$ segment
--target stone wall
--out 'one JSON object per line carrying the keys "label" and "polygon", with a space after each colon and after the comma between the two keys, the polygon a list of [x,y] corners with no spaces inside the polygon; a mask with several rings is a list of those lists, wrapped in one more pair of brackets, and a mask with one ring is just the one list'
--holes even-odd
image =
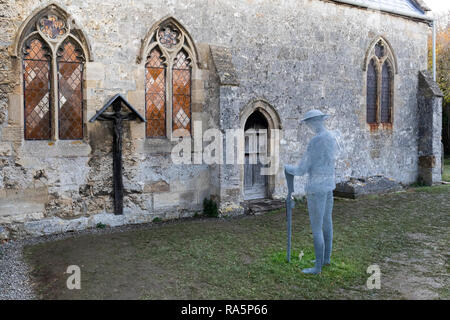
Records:
{"label": "stone wall", "polygon": [[[426,68],[428,26],[424,23],[390,15],[320,0],[256,1],[154,0],[119,0],[87,1],[59,0],[54,2],[69,14],[83,32],[90,45],[92,59],[86,63],[85,83],[86,127],[87,135],[83,141],[23,141],[23,106],[20,59],[13,57],[14,40],[21,25],[29,15],[51,2],[40,0],[0,0],[0,201],[0,222],[13,236],[36,235],[95,226],[99,222],[114,225],[152,221],[156,217],[167,219],[191,215],[201,210],[203,198],[212,196],[222,203],[222,213],[242,212],[242,170],[239,166],[173,165],[169,155],[175,143],[162,139],[145,139],[145,124],[134,122],[126,125],[124,140],[124,184],[126,189],[123,216],[112,216],[111,126],[106,123],[87,123],[88,119],[114,94],[121,93],[140,113],[144,114],[144,62],[139,59],[143,40],[155,23],[168,16],[176,18],[190,34],[198,51],[198,63],[192,75],[192,120],[202,120],[202,131],[214,127],[223,131],[241,126],[241,116],[252,101],[264,101],[277,113],[282,129],[280,166],[298,161],[312,135],[304,126],[299,125],[299,119],[309,109],[318,108],[331,115],[328,126],[341,133],[343,145],[337,168],[338,181],[353,177],[381,174],[404,183],[415,182],[418,172],[418,107],[417,103],[418,71]],[[371,42],[380,36],[390,42],[398,62],[398,72],[395,76],[394,126],[371,131],[365,121],[365,83],[364,58]],[[272,183],[271,197],[282,198],[285,193],[283,171],[279,170]],[[298,193],[303,193],[304,179],[298,178],[295,186]],[[215,48],[225,48],[226,56],[214,55]],[[232,65],[231,79],[226,73],[227,65]]]}
{"label": "stone wall", "polygon": [[419,128],[418,132],[419,164],[419,182],[428,185],[441,182],[442,178],[442,161],[441,163],[442,149],[441,133],[442,127],[442,99],[443,95],[438,85],[432,79],[431,75],[425,71],[420,71],[419,76],[418,107]]}

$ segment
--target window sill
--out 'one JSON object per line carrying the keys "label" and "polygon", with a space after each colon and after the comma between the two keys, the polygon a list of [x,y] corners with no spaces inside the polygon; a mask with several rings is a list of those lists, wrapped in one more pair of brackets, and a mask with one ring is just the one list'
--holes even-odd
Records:
{"label": "window sill", "polygon": [[144,153],[151,154],[168,154],[172,152],[174,146],[178,144],[180,142],[176,141],[172,141],[169,139],[165,137],[166,138],[145,138],[143,146],[143,149]]}
{"label": "window sill", "polygon": [[63,157],[84,157],[88,156],[91,152],[91,148],[89,144],[84,141],[80,140],[59,140],[55,141],[43,140],[25,140],[22,144],[21,150],[21,154],[24,156],[38,157],[42,158]]}
{"label": "window sill", "polygon": [[370,132],[374,132],[380,130],[387,130],[392,131],[393,129],[393,124],[391,123],[367,123],[368,127],[369,125]]}

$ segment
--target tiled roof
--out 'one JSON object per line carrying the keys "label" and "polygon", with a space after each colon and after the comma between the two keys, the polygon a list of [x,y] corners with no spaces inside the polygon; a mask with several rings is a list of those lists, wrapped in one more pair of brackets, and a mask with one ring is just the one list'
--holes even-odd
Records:
{"label": "tiled roof", "polygon": [[[424,3],[422,0],[352,0],[351,2],[357,5],[364,7],[374,8],[374,9],[378,8],[382,11],[393,11],[400,14],[408,15],[408,14],[420,17],[428,18],[425,12],[430,10]],[[335,0],[333,1],[345,3],[349,1],[344,0]]]}

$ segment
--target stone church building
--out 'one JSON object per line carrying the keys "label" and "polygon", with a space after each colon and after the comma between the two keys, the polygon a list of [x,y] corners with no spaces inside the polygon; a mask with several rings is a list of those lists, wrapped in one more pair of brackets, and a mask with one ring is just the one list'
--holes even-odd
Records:
{"label": "stone church building", "polygon": [[[427,73],[427,39],[431,32],[429,10],[420,0],[285,0],[281,1],[207,0],[85,0],[2,0],[0,8],[0,237],[24,237],[92,228],[100,223],[112,226],[186,217],[202,211],[204,198],[216,200],[222,215],[242,214],[245,201],[258,198],[281,199],[286,195],[283,165],[297,163],[313,134],[298,122],[307,111],[316,108],[332,116],[325,122],[328,128],[338,133],[341,149],[336,166],[337,181],[380,175],[407,185],[421,179],[429,184],[440,180],[441,100],[439,91]],[[254,148],[236,148],[245,163],[174,163],[171,152],[183,138],[175,133],[179,130],[204,140],[187,154],[201,159],[208,130],[217,128],[222,134],[224,151],[229,144],[225,133],[232,129],[243,133],[253,129],[268,129]],[[124,211],[122,215],[113,215],[112,123],[107,121],[89,121],[115,94],[120,94],[146,121],[124,121],[122,150],[123,158]],[[261,164],[249,164],[246,159],[261,146],[277,153],[276,170],[267,176],[258,175]],[[305,178],[297,178],[296,194],[303,195]]]}

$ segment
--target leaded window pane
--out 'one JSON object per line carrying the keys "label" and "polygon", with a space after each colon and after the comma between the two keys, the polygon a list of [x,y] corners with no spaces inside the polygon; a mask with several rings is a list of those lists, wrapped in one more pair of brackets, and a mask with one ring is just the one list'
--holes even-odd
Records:
{"label": "leaded window pane", "polygon": [[50,84],[50,63],[49,52],[44,47],[43,43],[37,39],[33,39],[25,49],[23,61],[24,100],[25,139],[34,140],[43,140],[50,139],[51,133]]}
{"label": "leaded window pane", "polygon": [[375,46],[375,54],[378,58],[382,58],[385,54],[385,49],[381,41],[379,41]]}
{"label": "leaded window pane", "polygon": [[373,58],[368,65],[367,76],[367,99],[366,97],[367,105],[366,118],[368,123],[376,123],[377,105],[377,73]]}
{"label": "leaded window pane", "polygon": [[81,50],[77,50],[77,45],[70,41],[66,41],[61,47],[58,58],[58,69],[59,109],[58,113],[59,123],[59,138],[65,140],[74,140],[83,138],[83,99],[82,90],[83,68],[83,62],[81,54]]}
{"label": "leaded window pane", "polygon": [[178,44],[178,33],[175,29],[170,26],[166,26],[166,27],[159,31],[159,40],[162,45],[167,48],[171,48]]}
{"label": "leaded window pane", "polygon": [[67,32],[67,27],[65,21],[54,15],[48,15],[48,16],[41,18],[39,22],[39,28],[44,35],[51,39],[55,39],[58,37],[65,35]]}
{"label": "leaded window pane", "polygon": [[146,97],[145,101],[146,105],[146,118],[147,122],[146,127],[146,137],[165,137],[166,125],[166,115],[165,117],[166,109],[166,97],[165,93],[166,89],[166,67],[165,67],[161,51],[155,47],[151,52],[147,59],[146,68]]}
{"label": "leaded window pane", "polygon": [[173,130],[182,129],[186,129],[189,133],[191,130],[191,70],[187,54],[183,51],[180,51],[177,56],[174,62],[172,82],[173,82],[173,104],[172,109]]}
{"label": "leaded window pane", "polygon": [[385,61],[382,68],[382,73],[381,96],[381,123],[391,123],[391,72],[389,64]]}

